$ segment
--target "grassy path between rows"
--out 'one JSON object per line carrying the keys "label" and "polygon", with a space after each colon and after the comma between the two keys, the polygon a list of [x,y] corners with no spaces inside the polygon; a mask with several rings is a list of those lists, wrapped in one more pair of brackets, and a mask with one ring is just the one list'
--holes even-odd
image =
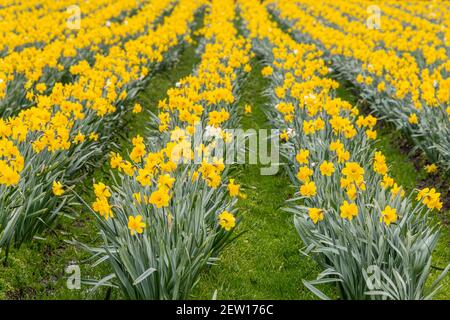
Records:
{"label": "grassy path between rows", "polygon": [[[195,299],[211,299],[216,291],[218,299],[315,299],[314,295],[302,285],[302,279],[315,279],[319,271],[318,267],[311,259],[301,255],[299,251],[303,245],[294,227],[292,214],[282,211],[285,202],[295,191],[281,169],[276,176],[260,176],[260,165],[246,165],[237,167],[237,182],[241,184],[247,197],[238,202],[239,214],[243,216],[242,221],[235,232],[243,234],[224,250],[217,265],[213,266],[203,274],[192,296]],[[243,115],[241,124],[244,129],[254,129],[271,128],[263,111],[268,101],[264,93],[270,82],[261,76],[261,64],[255,60],[252,64],[252,71],[241,89],[240,112],[245,104],[250,104],[253,109],[253,113]],[[326,293],[333,295],[331,286]]]}

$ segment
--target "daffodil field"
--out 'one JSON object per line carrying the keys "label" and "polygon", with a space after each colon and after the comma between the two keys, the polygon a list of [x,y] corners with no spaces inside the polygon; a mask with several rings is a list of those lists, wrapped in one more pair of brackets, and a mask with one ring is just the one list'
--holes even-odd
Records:
{"label": "daffodil field", "polygon": [[285,0],[99,0],[93,1],[1,0],[0,9],[0,299],[118,299],[149,300],[212,299],[304,299],[397,300],[450,299],[450,236],[448,224],[450,213],[450,1]]}

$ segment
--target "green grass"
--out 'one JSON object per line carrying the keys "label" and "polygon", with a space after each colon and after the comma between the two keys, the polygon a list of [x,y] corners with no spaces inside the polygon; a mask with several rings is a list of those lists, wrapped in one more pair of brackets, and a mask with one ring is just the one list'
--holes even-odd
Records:
{"label": "green grass", "polygon": [[[202,274],[201,278],[192,295],[192,299],[211,299],[216,291],[218,299],[317,299],[302,283],[302,279],[315,279],[320,271],[318,266],[309,258],[301,255],[299,251],[303,245],[293,225],[293,219],[292,215],[281,210],[285,202],[295,191],[290,185],[289,179],[280,172],[274,176],[260,176],[260,165],[248,165],[238,168],[237,180],[244,188],[247,198],[239,201],[238,205],[239,213],[243,218],[236,231],[242,234],[231,245],[224,250],[218,263]],[[253,114],[243,115],[242,124],[244,129],[269,128],[263,109],[268,101],[264,95],[263,90],[268,87],[268,82],[261,75],[261,65],[255,61],[252,65],[253,69],[241,90],[242,97],[240,101],[241,108],[247,103],[253,107]],[[333,295],[333,287],[322,287],[328,295]]]}
{"label": "green grass", "polygon": [[80,267],[82,279],[99,279],[105,269],[101,267],[94,269],[84,260],[88,258],[89,254],[65,242],[73,237],[90,244],[95,243],[97,238],[92,219],[87,215],[83,214],[74,221],[63,217],[53,231],[44,235],[45,240],[36,240],[31,243],[23,245],[19,250],[15,249],[11,252],[6,266],[0,266],[0,299],[80,299],[89,298],[94,299],[103,297],[103,290],[100,290],[91,295],[86,285],[82,290],[69,290],[66,285],[67,275],[64,269],[71,263],[77,263]]}

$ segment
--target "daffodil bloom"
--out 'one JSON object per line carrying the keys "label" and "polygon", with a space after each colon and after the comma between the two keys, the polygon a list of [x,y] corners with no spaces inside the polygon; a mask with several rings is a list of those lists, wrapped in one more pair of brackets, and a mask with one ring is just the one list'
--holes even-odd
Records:
{"label": "daffodil bloom", "polygon": [[365,171],[358,163],[354,162],[348,162],[342,171],[342,174],[348,179],[353,182],[359,182],[363,180],[363,176]]}
{"label": "daffodil bloom", "polygon": [[271,66],[267,66],[262,69],[261,74],[265,77],[267,77],[273,74],[273,68]]}
{"label": "daffodil bloom", "polygon": [[227,187],[230,195],[231,197],[235,197],[239,195],[240,187],[240,185],[233,182],[235,181],[234,179],[230,179]]}
{"label": "daffodil bloom", "polygon": [[311,181],[303,184],[300,188],[300,193],[302,196],[309,197],[315,196],[317,193],[317,189],[315,183],[312,181]]}
{"label": "daffodil bloom", "polygon": [[381,185],[384,189],[388,189],[388,188],[393,186],[395,181],[394,180],[394,179],[389,176],[387,174],[383,176],[383,180],[381,181]]}
{"label": "daffodil bloom", "polygon": [[289,136],[286,130],[284,130],[280,135],[280,139],[283,141],[287,142],[289,140]]}
{"label": "daffodil bloom", "polygon": [[78,132],[78,133],[75,137],[74,139],[74,143],[79,144],[79,143],[83,143],[85,140],[85,135],[80,132]]}
{"label": "daffodil bloom", "polygon": [[350,186],[348,187],[346,192],[349,199],[350,200],[355,201],[357,197],[358,191],[355,185],[356,184],[350,184]]}
{"label": "daffodil bloom", "polygon": [[373,170],[377,173],[381,175],[386,175],[388,171],[388,167],[387,166],[385,156],[379,151],[375,153],[375,155],[373,165]]}
{"label": "daffodil bloom", "polygon": [[223,212],[219,214],[218,218],[219,224],[221,227],[227,231],[229,231],[233,228],[234,228],[236,224],[236,220],[233,214],[227,211],[223,211]]}
{"label": "daffodil bloom", "polygon": [[312,220],[315,225],[316,223],[317,225],[318,221],[322,221],[324,218],[323,210],[318,208],[309,208],[308,211],[309,216],[311,220]]}
{"label": "daffodil bloom", "polygon": [[40,83],[36,85],[36,90],[41,93],[47,89],[47,87],[45,83]]}
{"label": "daffodil bloom", "polygon": [[296,161],[300,164],[306,164],[308,163],[308,159],[310,154],[309,150],[303,149],[301,150],[300,150],[296,156]]}
{"label": "daffodil bloom", "polygon": [[138,103],[136,103],[133,108],[133,111],[132,112],[136,114],[142,112],[142,106]]}
{"label": "daffodil bloom", "polygon": [[141,162],[146,153],[146,149],[144,143],[140,142],[139,142],[135,144],[130,154],[130,155],[131,160],[137,163]]}
{"label": "daffodil bloom", "polygon": [[164,174],[158,177],[158,188],[162,189],[166,188],[167,189],[171,189],[175,181],[175,178],[172,177],[168,174]]}
{"label": "daffodil bloom", "polygon": [[424,204],[430,209],[436,209],[440,211],[442,209],[443,205],[443,204],[440,200],[440,196],[441,194],[437,192],[435,188],[426,188],[421,190],[420,190],[419,194],[418,192],[417,201],[422,200],[423,204]]}
{"label": "daffodil bloom", "polygon": [[91,132],[89,136],[89,139],[93,141],[98,141],[99,137],[99,135],[97,133],[93,132]]}
{"label": "daffodil bloom", "polygon": [[324,161],[320,166],[320,171],[323,176],[332,176],[332,175],[335,171],[334,165],[332,162]]}
{"label": "daffodil bloom", "polygon": [[367,138],[371,140],[375,140],[377,137],[377,132],[373,130],[367,130],[366,132]]}
{"label": "daffodil bloom", "polygon": [[395,184],[392,187],[391,192],[393,196],[397,196],[400,195],[400,197],[403,197],[405,194],[405,192],[401,186],[400,187],[397,183],[393,183]]}
{"label": "daffodil bloom", "polygon": [[107,198],[111,197],[111,194],[109,190],[105,184],[101,182],[94,184],[94,192],[97,198]]}
{"label": "daffodil bloom", "polygon": [[95,202],[92,205],[93,210],[98,213],[106,219],[104,220],[108,220],[111,217],[113,217],[113,214],[111,206],[108,201],[109,200],[105,197],[101,197],[103,198],[97,198]]}
{"label": "daffodil bloom", "polygon": [[410,114],[410,116],[408,118],[408,122],[411,124],[418,124],[418,121],[417,114],[413,113],[414,114]]}
{"label": "daffodil bloom", "polygon": [[339,163],[343,163],[349,160],[350,158],[350,152],[346,150],[342,149],[338,149],[336,152],[338,157],[338,161]]}
{"label": "daffodil bloom", "polygon": [[438,166],[435,164],[429,164],[431,165],[426,165],[425,167],[425,171],[429,174],[433,174],[437,173],[438,169]]}
{"label": "daffodil bloom", "polygon": [[131,235],[135,235],[136,233],[140,234],[143,233],[143,229],[146,227],[146,223],[141,220],[144,218],[140,215],[135,216],[137,217],[131,216],[129,216],[128,219],[128,226]]}
{"label": "daffodil bloom", "polygon": [[389,207],[391,206],[386,206],[386,207],[382,212],[382,216],[380,217],[380,221],[384,222],[386,225],[390,225],[392,223],[397,221],[397,209],[393,208]]}
{"label": "daffodil bloom", "polygon": [[356,204],[347,202],[348,201],[344,201],[343,203],[344,204],[340,206],[340,216],[345,219],[347,219],[350,221],[355,217],[358,215],[358,208]]}
{"label": "daffodil bloom", "polygon": [[338,141],[334,141],[330,143],[330,150],[333,151],[342,150],[344,147],[343,143],[341,141],[337,140]]}
{"label": "daffodil bloom", "polygon": [[149,203],[154,205],[158,208],[166,207],[169,206],[170,196],[168,193],[169,192],[165,189],[158,189],[151,194]]}
{"label": "daffodil bloom", "polygon": [[120,172],[120,166],[123,160],[121,156],[117,153],[113,153],[111,156],[110,161],[111,168],[116,169],[114,168],[118,168]]}
{"label": "daffodil bloom", "polygon": [[63,185],[58,181],[54,181],[52,185],[52,191],[54,195],[59,196],[63,195],[65,191],[64,192]]}
{"label": "daffodil bloom", "polygon": [[314,173],[313,170],[306,166],[302,166],[304,167],[300,167],[298,173],[297,172],[297,177],[300,181],[305,182],[309,182],[310,178],[313,174]]}

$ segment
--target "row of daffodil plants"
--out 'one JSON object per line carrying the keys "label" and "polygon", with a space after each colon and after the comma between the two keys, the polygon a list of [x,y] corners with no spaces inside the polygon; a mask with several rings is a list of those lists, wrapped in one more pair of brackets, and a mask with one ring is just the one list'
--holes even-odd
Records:
{"label": "row of daffodil plants", "polygon": [[[170,11],[176,1],[171,2],[150,0],[139,3],[133,0],[119,1],[120,2],[108,0],[108,4],[99,10],[94,10],[87,16],[80,15],[80,29],[72,30],[66,26],[67,21],[61,22],[65,30],[71,31],[39,47],[32,46],[19,50],[15,50],[0,60],[0,114],[4,117],[15,115],[22,109],[29,107],[34,104],[36,95],[49,94],[56,83],[73,81],[71,72],[75,65],[83,61],[84,64],[93,65],[97,54],[106,54],[112,47],[136,38],[148,32],[148,28],[154,28],[156,20],[166,12]],[[79,10],[91,10],[83,7]],[[39,29],[37,33],[43,32]]]}
{"label": "row of daffodil plants", "polygon": [[[225,129],[236,125],[238,117],[237,107],[239,87],[247,72],[251,70],[249,63],[250,45],[238,33],[234,25],[236,16],[234,0],[214,0],[207,3],[204,27],[200,32],[202,36],[198,50],[201,55],[201,61],[192,74],[182,79],[167,92],[168,98],[159,102],[158,113],[149,118],[149,129],[145,137],[137,136],[132,139],[132,150],[127,154],[112,153],[110,160],[113,182],[109,187],[100,181],[94,184],[95,201],[92,205],[92,212],[97,219],[98,227],[104,243],[100,248],[91,248],[97,263],[106,262],[111,266],[113,273],[105,277],[98,285],[118,286],[126,299],[186,299],[199,278],[199,273],[209,264],[215,263],[218,253],[228,242],[237,223],[235,204],[238,196],[242,196],[239,185],[229,177],[229,167],[215,147],[220,143],[231,143],[231,135]],[[195,142],[192,138],[198,134],[203,135],[201,141]],[[206,128],[203,134],[202,125]]]}
{"label": "row of daffodil plants", "polygon": [[[373,3],[366,1],[320,1],[304,0],[284,1],[270,1],[266,3],[275,16],[284,24],[288,26],[296,39],[315,43],[325,53],[339,73],[360,89],[361,97],[369,103],[378,116],[394,123],[396,127],[406,132],[413,141],[427,156],[433,165],[440,165],[447,174],[450,169],[450,66],[448,41],[450,30],[447,25],[434,23],[397,8],[381,3],[376,5],[382,10],[380,20],[376,23],[375,10],[368,13],[367,8]],[[380,28],[372,28],[368,24],[380,23]],[[416,6],[428,6],[425,1]],[[448,7],[444,6],[439,9],[449,11]]]}
{"label": "row of daffodil plants", "polygon": [[[442,30],[446,30],[447,34],[447,40],[449,35],[450,17],[450,10],[448,10],[450,7],[448,3],[438,2],[431,2],[426,6],[419,2],[397,1],[388,1],[388,5],[392,7],[401,9],[417,17],[420,17],[433,23],[442,25]],[[441,10],[441,6],[444,6],[444,10]]]}
{"label": "row of daffodil plants", "polygon": [[[181,0],[169,16],[155,29],[149,28],[146,33],[135,39],[111,47],[106,55],[98,54],[92,67],[83,60],[70,69],[75,81],[65,84],[57,83],[48,95],[42,94],[35,97],[36,105],[21,112],[15,117],[0,121],[0,247],[8,250],[11,244],[18,246],[52,225],[61,214],[69,212],[74,205],[73,194],[64,190],[69,186],[74,187],[83,178],[90,168],[101,165],[107,151],[114,147],[114,129],[121,125],[124,115],[130,112],[139,112],[142,108],[138,105],[129,108],[130,102],[161,65],[174,59],[185,42],[190,40],[191,29],[195,20],[195,15],[202,7],[202,1]],[[171,0],[161,0],[156,2],[154,10],[161,9],[170,4]],[[152,14],[155,19],[159,16]]]}
{"label": "row of daffodil plants", "polygon": [[[0,50],[0,56],[6,55],[14,50],[19,50],[31,46],[40,46],[45,44],[60,36],[67,31],[65,23],[69,16],[66,12],[66,8],[69,6],[68,2],[60,1],[57,2],[48,0],[40,1],[32,0],[21,3],[3,4],[0,8],[0,41],[1,45]],[[105,4],[107,0],[103,0],[92,3],[86,3],[86,9],[94,12],[102,8]]]}
{"label": "row of daffodil plants", "polygon": [[256,0],[239,0],[244,23],[254,48],[267,62],[262,74],[271,79],[271,107],[268,112],[274,126],[281,130],[282,154],[286,162],[286,169],[293,183],[299,190],[287,209],[294,214],[295,225],[305,245],[305,253],[314,257],[324,270],[315,281],[304,281],[305,285],[321,298],[328,298],[316,286],[325,283],[337,283],[339,295],[344,299],[418,299],[431,298],[439,288],[439,280],[446,274],[448,267],[434,283],[429,283],[432,253],[437,243],[439,233],[436,226],[430,225],[429,216],[441,209],[440,194],[434,189],[427,188],[407,195],[390,175],[385,156],[374,148],[376,118],[372,116],[361,116],[357,108],[337,97],[335,91],[339,84],[327,77],[328,67],[322,57],[323,53],[313,44],[296,42],[272,21],[266,8]]}
{"label": "row of daffodil plants", "polygon": [[[53,73],[64,70],[63,62],[58,57],[69,56],[70,49],[63,52],[65,47],[69,48],[76,35],[91,30],[93,26],[104,25],[107,20],[115,17],[118,13],[122,13],[124,6],[113,5],[111,1],[104,0],[89,5],[83,10],[90,10],[91,15],[87,16],[79,15],[83,22],[83,27],[79,30],[73,30],[68,27],[70,16],[65,10],[69,5],[66,1],[53,6],[46,2],[41,6],[31,7],[22,12],[13,5],[4,15],[6,20],[2,21],[5,25],[3,36],[6,40],[5,45],[5,53],[0,60],[0,115],[7,115],[20,111],[20,108],[26,104],[24,100],[27,89],[38,89],[42,90],[42,86],[51,87],[49,82],[55,75],[45,77],[44,73],[49,74],[55,69]],[[34,88],[34,84],[42,83],[38,88]]]}

